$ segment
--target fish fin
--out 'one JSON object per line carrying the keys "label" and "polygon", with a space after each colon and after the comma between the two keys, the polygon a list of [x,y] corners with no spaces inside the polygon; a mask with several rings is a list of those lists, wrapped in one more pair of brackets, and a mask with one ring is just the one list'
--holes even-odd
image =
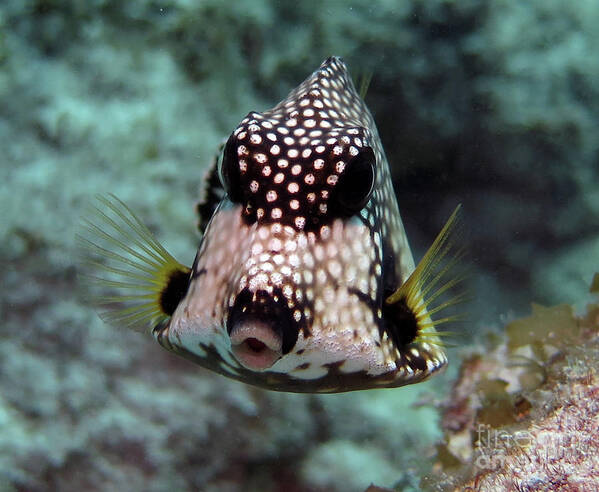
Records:
{"label": "fish fin", "polygon": [[202,184],[200,199],[196,207],[198,218],[198,229],[203,234],[218,205],[221,201],[225,194],[219,172],[219,159],[221,159],[226,140],[220,144],[217,152],[213,158],[208,169],[205,174]]}
{"label": "fish fin", "polygon": [[169,318],[187,291],[191,270],[177,261],[156,239],[147,227],[126,204],[114,195],[96,195],[96,203],[90,207],[89,213],[82,218],[81,232],[75,235],[80,248],[81,264],[80,277],[89,284],[90,290],[97,292],[90,296],[90,300],[97,309],[102,319],[108,323],[119,327],[123,326],[139,331],[146,331]]}
{"label": "fish fin", "polygon": [[465,273],[455,273],[455,268],[465,253],[463,247],[456,250],[453,239],[459,220],[461,205],[458,205],[423,257],[407,280],[392,294],[385,301],[385,308],[393,313],[401,321],[397,324],[402,326],[402,333],[396,333],[395,340],[399,345],[415,342],[425,342],[446,347],[446,343],[440,339],[447,336],[455,336],[454,332],[440,332],[436,329],[443,324],[463,320],[463,315],[459,314],[433,318],[441,312],[466,300],[465,293],[456,294],[438,304],[434,302],[463,282]]}
{"label": "fish fin", "polygon": [[372,71],[362,73],[357,80],[358,92],[361,99],[364,100],[368,91],[373,75]]}

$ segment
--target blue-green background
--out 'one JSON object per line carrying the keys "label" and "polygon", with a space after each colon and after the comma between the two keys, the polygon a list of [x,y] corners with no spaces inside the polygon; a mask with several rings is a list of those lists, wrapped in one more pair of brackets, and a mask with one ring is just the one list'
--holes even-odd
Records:
{"label": "blue-green background", "polygon": [[327,396],[272,394],[224,379],[166,353],[148,337],[107,327],[83,301],[85,290],[77,284],[74,234],[85,205],[96,192],[112,192],[129,203],[180,261],[191,263],[197,246],[194,209],[205,168],[222,138],[251,110],[269,109],[331,54],[343,56],[354,75],[373,74],[366,100],[375,117],[391,164],[402,215],[418,259],[457,203],[463,203],[472,298],[460,348],[479,335],[526,311],[531,301],[583,303],[592,273],[599,268],[599,27],[599,4],[596,0],[406,1],[321,2],[184,0],[123,2],[114,0],[49,1],[3,0],[0,9],[0,490],[53,490],[360,491],[370,483],[417,489],[420,475],[428,469],[434,443],[441,435],[433,407],[414,404],[444,398],[460,361],[460,350],[451,352],[452,371],[415,387]]}

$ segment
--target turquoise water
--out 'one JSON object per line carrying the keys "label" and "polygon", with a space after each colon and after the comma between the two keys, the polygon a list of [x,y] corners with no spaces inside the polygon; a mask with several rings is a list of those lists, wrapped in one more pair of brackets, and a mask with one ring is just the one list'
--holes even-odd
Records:
{"label": "turquoise water", "polygon": [[325,396],[270,393],[222,378],[163,351],[150,337],[105,326],[85,300],[86,290],[77,281],[75,233],[86,204],[95,193],[113,192],[133,207],[178,260],[191,265],[197,248],[194,207],[206,168],[219,144],[249,111],[271,108],[331,54],[343,56],[354,76],[373,74],[366,101],[375,118],[390,162],[403,219],[417,259],[421,256],[457,203],[461,202],[472,273],[468,281],[472,299],[459,345],[527,311],[530,302],[583,304],[599,251],[599,151],[596,135],[599,32],[595,26],[599,8],[595,1],[467,2],[327,2],[325,6],[310,2],[125,2],[7,1],[0,6],[0,245],[2,297],[0,303],[0,490],[363,490],[370,484],[416,490],[440,433],[433,405],[414,405],[443,399],[459,366],[460,350],[450,352],[450,370],[429,382],[405,388]]}

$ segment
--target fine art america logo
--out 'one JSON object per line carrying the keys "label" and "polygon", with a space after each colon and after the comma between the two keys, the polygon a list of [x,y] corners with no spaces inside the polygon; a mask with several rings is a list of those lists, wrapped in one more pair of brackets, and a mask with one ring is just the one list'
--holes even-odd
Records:
{"label": "fine art america logo", "polygon": [[509,432],[505,430],[495,429],[488,425],[483,424],[478,426],[478,437],[475,443],[475,452],[477,456],[475,460],[475,466],[481,469],[488,469],[493,470],[505,466],[505,462],[508,454],[512,452],[524,451],[532,445],[542,448],[547,454],[548,459],[558,458],[573,443],[565,442],[560,437],[553,433],[536,433],[534,436],[529,432],[525,430],[518,430],[513,432]]}

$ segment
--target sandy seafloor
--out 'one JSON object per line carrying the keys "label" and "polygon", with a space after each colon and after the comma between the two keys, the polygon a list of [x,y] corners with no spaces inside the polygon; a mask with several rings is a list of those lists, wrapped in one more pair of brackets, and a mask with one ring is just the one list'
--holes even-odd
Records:
{"label": "sandy seafloor", "polygon": [[[363,490],[369,483],[415,491],[440,433],[434,408],[414,403],[443,399],[459,366],[460,351],[484,332],[528,311],[530,302],[584,304],[588,283],[599,265],[599,85],[599,4],[594,0],[474,1],[254,2],[5,0],[0,6],[0,403],[0,490],[135,490],[280,491]],[[205,168],[219,143],[249,111],[269,109],[331,54],[343,56],[354,74],[373,73],[366,101],[374,115],[392,168],[402,216],[417,260],[457,203],[462,203],[471,274],[468,282],[472,298],[457,349],[451,350],[451,370],[427,383],[405,388],[325,396],[270,393],[222,378],[166,353],[148,336],[109,327],[82,301],[86,290],[77,283],[74,234],[85,205],[95,193],[112,192],[130,204],[181,262],[192,263],[198,241],[193,210]]]}

